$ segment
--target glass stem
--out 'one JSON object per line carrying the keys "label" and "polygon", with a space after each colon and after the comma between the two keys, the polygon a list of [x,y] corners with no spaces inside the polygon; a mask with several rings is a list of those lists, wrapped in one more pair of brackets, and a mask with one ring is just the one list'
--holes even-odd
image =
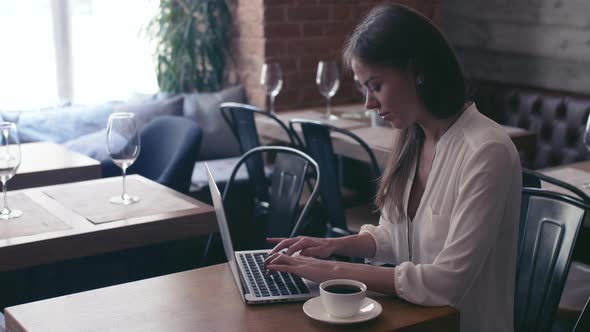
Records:
{"label": "glass stem", "polygon": [[125,200],[127,196],[126,189],[126,168],[128,167],[123,166],[122,169],[122,180],[123,188],[122,199]]}
{"label": "glass stem", "polygon": [[3,192],[4,204],[2,211],[2,212],[9,211],[8,205],[7,194],[7,188],[6,181],[2,181]]}
{"label": "glass stem", "polygon": [[331,114],[331,97],[326,97],[327,104],[326,113],[326,118],[329,118]]}
{"label": "glass stem", "polygon": [[275,113],[275,100],[276,96],[272,94],[268,97],[270,97],[271,108],[270,109],[270,113],[274,115]]}

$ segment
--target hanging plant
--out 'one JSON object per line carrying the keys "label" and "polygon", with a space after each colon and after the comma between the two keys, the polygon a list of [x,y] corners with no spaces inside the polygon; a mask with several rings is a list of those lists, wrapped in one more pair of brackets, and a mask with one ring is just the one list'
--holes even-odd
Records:
{"label": "hanging plant", "polygon": [[226,78],[225,68],[229,57],[231,21],[230,11],[226,0],[160,0],[159,13],[149,22],[148,31],[156,46],[155,54],[157,61],[157,79],[161,91],[171,93],[216,91],[222,89]]}

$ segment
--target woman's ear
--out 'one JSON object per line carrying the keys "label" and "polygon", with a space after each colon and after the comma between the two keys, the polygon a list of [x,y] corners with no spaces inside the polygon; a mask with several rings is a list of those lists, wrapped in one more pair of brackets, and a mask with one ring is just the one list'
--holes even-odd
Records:
{"label": "woman's ear", "polygon": [[421,87],[424,83],[425,82],[425,78],[422,70],[415,60],[414,61],[413,59],[409,61],[409,73],[413,74],[413,76],[415,83],[417,87]]}
{"label": "woman's ear", "polygon": [[421,87],[424,83],[424,76],[425,75],[421,74],[417,76],[416,76],[415,80],[416,84],[417,87]]}

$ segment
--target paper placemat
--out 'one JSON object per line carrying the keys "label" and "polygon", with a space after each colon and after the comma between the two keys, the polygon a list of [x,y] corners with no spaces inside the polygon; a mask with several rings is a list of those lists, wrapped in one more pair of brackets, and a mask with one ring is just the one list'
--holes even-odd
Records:
{"label": "paper placemat", "polygon": [[8,192],[8,208],[21,210],[23,214],[21,217],[9,220],[0,220],[0,239],[5,239],[22,236],[32,235],[49,232],[71,229],[72,227],[68,225],[31,199],[31,198],[23,193],[19,193],[12,195]]}
{"label": "paper placemat", "polygon": [[110,203],[110,198],[122,194],[122,181],[90,182],[80,182],[43,191],[47,195],[95,224],[103,223],[125,219],[140,217],[195,208],[198,206],[175,196],[163,188],[132,178],[126,178],[127,194],[140,197],[140,202],[129,205],[119,205]]}

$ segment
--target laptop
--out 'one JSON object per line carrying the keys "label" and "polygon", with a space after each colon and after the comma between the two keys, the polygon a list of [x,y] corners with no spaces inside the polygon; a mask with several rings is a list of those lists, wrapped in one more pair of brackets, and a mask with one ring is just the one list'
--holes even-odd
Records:
{"label": "laptop", "polygon": [[205,163],[209,186],[225,253],[234,279],[244,302],[250,304],[258,304],[274,302],[302,301],[319,295],[319,288],[317,283],[308,280],[289,273],[281,272],[274,272],[267,277],[263,261],[268,257],[269,249],[260,250],[234,251],[227,220],[225,214],[221,195],[207,164]]}

